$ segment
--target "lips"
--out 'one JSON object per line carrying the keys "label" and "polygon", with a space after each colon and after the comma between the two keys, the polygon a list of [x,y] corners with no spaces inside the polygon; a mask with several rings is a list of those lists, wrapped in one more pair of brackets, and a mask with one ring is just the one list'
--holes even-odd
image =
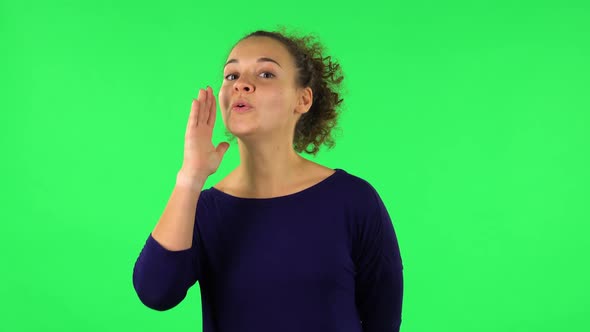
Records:
{"label": "lips", "polygon": [[238,107],[240,106],[235,106],[231,108],[233,109],[232,110],[236,112],[245,112],[253,108],[249,106]]}
{"label": "lips", "polygon": [[244,99],[238,99],[240,100],[236,100],[233,104],[232,102],[232,108],[239,107],[247,107],[251,108],[252,106],[249,102]]}
{"label": "lips", "polygon": [[243,99],[239,99],[232,103],[232,107],[231,109],[236,112],[244,112],[249,110],[253,108],[253,107],[247,100]]}

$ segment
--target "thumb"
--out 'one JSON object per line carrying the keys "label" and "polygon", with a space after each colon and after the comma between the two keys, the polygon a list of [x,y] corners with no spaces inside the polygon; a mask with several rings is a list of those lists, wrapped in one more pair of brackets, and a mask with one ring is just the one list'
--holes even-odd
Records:
{"label": "thumb", "polygon": [[223,158],[224,155],[229,148],[230,144],[226,142],[220,142],[216,148],[216,150],[220,155]]}

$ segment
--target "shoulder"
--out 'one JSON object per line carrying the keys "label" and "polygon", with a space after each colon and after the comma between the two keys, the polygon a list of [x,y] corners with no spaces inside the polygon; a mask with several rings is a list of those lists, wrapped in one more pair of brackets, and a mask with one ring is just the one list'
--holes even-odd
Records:
{"label": "shoulder", "polygon": [[350,172],[343,169],[339,169],[340,177],[338,183],[342,187],[338,189],[346,189],[352,193],[353,193],[355,197],[371,197],[377,194],[377,191],[373,185],[373,184],[361,176],[355,174]]}
{"label": "shoulder", "polygon": [[353,209],[360,215],[366,215],[374,212],[381,207],[382,203],[380,196],[375,186],[364,177],[343,169],[339,169],[337,181],[333,181],[332,190],[337,195],[342,198],[344,205]]}

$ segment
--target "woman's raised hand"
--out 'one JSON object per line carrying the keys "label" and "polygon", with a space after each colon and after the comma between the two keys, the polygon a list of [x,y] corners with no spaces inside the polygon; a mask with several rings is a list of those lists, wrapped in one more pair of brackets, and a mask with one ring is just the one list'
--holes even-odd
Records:
{"label": "woman's raised hand", "polygon": [[215,148],[212,143],[212,134],[216,118],[216,103],[212,88],[208,87],[205,89],[199,89],[198,99],[193,99],[191,110],[186,130],[185,138],[183,163],[179,175],[181,175],[186,179],[194,180],[203,184],[210,175],[216,172],[221,162],[223,157],[229,146],[229,142],[222,142]]}

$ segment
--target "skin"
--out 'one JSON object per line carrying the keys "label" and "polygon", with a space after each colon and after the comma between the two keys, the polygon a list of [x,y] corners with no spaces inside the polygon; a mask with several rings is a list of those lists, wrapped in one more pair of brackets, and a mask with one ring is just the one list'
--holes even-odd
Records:
{"label": "skin", "polygon": [[[240,164],[219,183],[216,188],[236,196],[265,198],[283,195],[301,190],[320,181],[331,174],[332,170],[301,157],[293,148],[294,129],[298,119],[311,108],[314,93],[310,87],[298,88],[295,83],[296,71],[294,60],[284,46],[279,42],[267,37],[250,37],[237,44],[229,54],[226,63],[230,59],[237,59],[238,63],[228,63],[223,70],[223,81],[219,90],[219,106],[224,124],[228,130],[237,137],[240,159]],[[254,108],[246,113],[233,112],[230,105],[239,99],[246,99]],[[280,65],[270,62],[256,62],[261,56],[276,60]]]}

